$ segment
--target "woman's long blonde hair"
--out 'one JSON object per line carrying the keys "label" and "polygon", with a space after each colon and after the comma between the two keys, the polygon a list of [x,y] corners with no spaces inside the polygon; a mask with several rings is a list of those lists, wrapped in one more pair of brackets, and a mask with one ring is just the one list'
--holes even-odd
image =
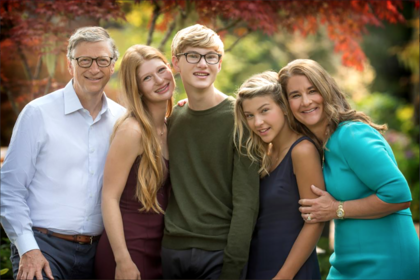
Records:
{"label": "woman's long blonde hair", "polygon": [[[344,121],[359,121],[369,125],[382,133],[387,130],[387,124],[379,125],[372,122],[369,116],[362,112],[352,109],[344,94],[340,89],[335,81],[324,68],[314,61],[309,59],[296,59],[288,64],[279,71],[278,76],[279,81],[282,87],[283,96],[288,104],[287,84],[290,78],[297,75],[305,76],[321,95],[324,101],[323,103],[324,111],[328,120],[328,137],[335,131],[340,123]],[[286,114],[291,128],[299,133],[309,136],[316,142],[321,152],[327,143],[319,139],[304,125],[294,118],[289,106],[286,106],[287,113]]]}
{"label": "woman's long blonde hair", "polygon": [[[139,202],[143,205],[140,211],[153,211],[157,213],[165,213],[158,202],[157,197],[158,191],[166,179],[167,173],[166,166],[164,161],[161,147],[148,108],[142,100],[139,88],[140,83],[138,73],[140,66],[146,61],[153,59],[161,59],[166,65],[168,63],[164,55],[154,48],[146,45],[134,45],[127,50],[122,59],[119,75],[122,87],[121,96],[127,109],[126,114],[119,119],[115,124],[111,139],[112,140],[121,123],[128,118],[132,117],[139,123],[141,130],[141,140],[139,144],[143,147],[143,152],[138,170],[136,196]],[[173,101],[171,97],[167,102],[166,118],[172,113]]]}
{"label": "woman's long blonde hair", "polygon": [[267,155],[268,149],[268,144],[262,141],[261,137],[255,134],[249,127],[243,109],[243,101],[249,99],[260,96],[270,96],[285,113],[285,104],[283,99],[281,86],[278,82],[278,77],[276,72],[271,71],[267,71],[262,73],[252,76],[241,85],[237,92],[235,107],[235,118],[234,139],[238,140],[234,142],[239,152],[245,154],[242,150],[246,150],[246,154],[252,161],[257,161],[260,165],[259,173],[261,178],[269,174],[269,170],[271,165],[270,157]]}

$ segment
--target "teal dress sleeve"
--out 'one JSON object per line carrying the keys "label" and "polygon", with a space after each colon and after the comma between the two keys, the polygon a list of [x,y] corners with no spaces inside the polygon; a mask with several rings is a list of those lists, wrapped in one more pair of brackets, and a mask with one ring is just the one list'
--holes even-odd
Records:
{"label": "teal dress sleeve", "polygon": [[344,158],[357,177],[369,188],[376,193],[379,198],[385,202],[390,203],[400,203],[412,200],[410,190],[407,182],[404,176],[398,167],[391,148],[382,135],[375,129],[365,123],[357,122],[348,122],[342,124],[338,132],[338,143],[341,149]]}

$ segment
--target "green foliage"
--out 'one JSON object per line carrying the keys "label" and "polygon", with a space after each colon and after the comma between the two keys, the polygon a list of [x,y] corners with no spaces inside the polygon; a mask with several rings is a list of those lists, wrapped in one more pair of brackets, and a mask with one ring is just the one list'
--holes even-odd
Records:
{"label": "green foliage", "polygon": [[317,246],[325,251],[324,253],[318,254],[318,260],[322,279],[326,279],[327,276],[329,272],[331,266],[329,260],[330,257],[333,251],[329,248],[329,239],[326,237],[321,237],[319,241],[318,242]]}
{"label": "green foliage", "polygon": [[[0,274],[2,279],[13,279],[13,274],[12,265],[10,259],[11,250],[10,249],[10,242],[8,238],[3,237],[1,240],[0,251]],[[2,236],[4,233],[3,228],[2,231]]]}

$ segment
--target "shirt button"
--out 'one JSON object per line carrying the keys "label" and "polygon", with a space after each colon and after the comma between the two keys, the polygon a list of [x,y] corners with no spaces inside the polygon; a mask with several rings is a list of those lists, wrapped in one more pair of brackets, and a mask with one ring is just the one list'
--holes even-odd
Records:
{"label": "shirt button", "polygon": [[95,152],[94,151],[94,149],[92,148],[88,151],[91,153]]}
{"label": "shirt button", "polygon": [[89,172],[91,173],[89,174],[94,175],[94,172],[92,171]]}

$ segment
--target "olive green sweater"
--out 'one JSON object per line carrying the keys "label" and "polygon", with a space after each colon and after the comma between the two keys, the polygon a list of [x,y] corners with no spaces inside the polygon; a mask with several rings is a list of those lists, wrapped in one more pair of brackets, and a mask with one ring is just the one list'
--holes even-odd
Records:
{"label": "olive green sweater", "polygon": [[238,279],[248,259],[249,248],[253,230],[258,213],[259,193],[259,185],[258,166],[254,164],[245,156],[239,154],[234,144],[233,138],[234,120],[234,100],[231,96],[214,107],[203,111],[193,111],[187,106],[174,108],[174,112],[168,121],[168,142],[170,158],[170,177],[172,185],[172,190],[165,216],[165,230],[163,240],[163,247],[178,250],[193,248],[211,251],[224,250],[224,260],[221,279]]}

